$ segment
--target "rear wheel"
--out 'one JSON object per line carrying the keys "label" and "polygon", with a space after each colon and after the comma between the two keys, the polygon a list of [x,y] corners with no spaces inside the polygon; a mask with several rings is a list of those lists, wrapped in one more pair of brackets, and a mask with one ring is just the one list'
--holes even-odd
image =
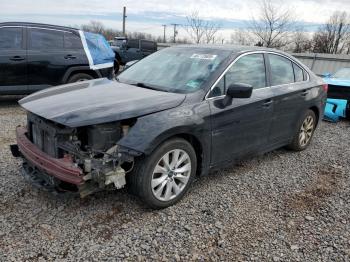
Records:
{"label": "rear wheel", "polygon": [[114,63],[114,72],[116,76],[117,76],[117,75],[119,72],[120,68],[120,64],[118,60],[115,60]]}
{"label": "rear wheel", "polygon": [[94,79],[94,77],[88,74],[84,73],[77,73],[70,77],[68,81],[66,82],[68,83],[72,83],[86,81]]}
{"label": "rear wheel", "polygon": [[188,190],[193,179],[196,173],[197,163],[196,154],[191,144],[183,139],[177,138],[165,142],[160,146],[149,156],[143,159],[139,159],[135,166],[134,171],[129,175],[128,180],[129,186],[132,192],[137,195],[149,206],[156,209],[168,207],[179,201]]}
{"label": "rear wheel", "polygon": [[309,145],[312,139],[314,132],[316,128],[317,120],[315,113],[311,110],[308,110],[303,116],[299,122],[299,128],[293,139],[292,143],[288,145],[288,149],[289,148],[296,151],[301,151],[306,149]]}

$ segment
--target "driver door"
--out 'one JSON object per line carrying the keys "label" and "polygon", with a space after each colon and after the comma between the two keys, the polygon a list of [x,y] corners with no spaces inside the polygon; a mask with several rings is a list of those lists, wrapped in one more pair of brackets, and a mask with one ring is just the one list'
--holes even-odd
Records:
{"label": "driver door", "polygon": [[[266,71],[264,55],[255,53],[242,56],[232,65],[211,91],[208,97],[211,113],[211,124],[212,128],[211,133],[212,142],[211,159],[212,166],[231,160],[264,150],[267,146],[270,128],[272,120],[273,106],[272,94],[268,85],[267,71]],[[221,101],[224,99],[227,88],[233,83],[243,83],[252,85],[254,89],[251,97],[243,99],[233,98],[232,103],[224,108]]]}

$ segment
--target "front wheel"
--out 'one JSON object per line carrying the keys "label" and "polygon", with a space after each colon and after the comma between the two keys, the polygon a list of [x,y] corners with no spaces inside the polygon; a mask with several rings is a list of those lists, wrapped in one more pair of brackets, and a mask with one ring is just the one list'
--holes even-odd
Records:
{"label": "front wheel", "polygon": [[128,180],[129,186],[133,193],[137,195],[149,206],[156,209],[165,208],[174,204],[180,200],[188,190],[196,173],[197,165],[197,161],[196,154],[191,144],[185,140],[180,138],[176,138],[165,142],[160,146],[149,156],[143,159],[138,159],[133,172],[128,175]]}
{"label": "front wheel", "polygon": [[312,139],[314,132],[316,128],[317,120],[315,113],[311,110],[308,110],[303,116],[299,122],[299,126],[298,130],[293,139],[292,143],[288,145],[288,148],[293,150],[296,151],[301,151],[306,149],[309,145]]}

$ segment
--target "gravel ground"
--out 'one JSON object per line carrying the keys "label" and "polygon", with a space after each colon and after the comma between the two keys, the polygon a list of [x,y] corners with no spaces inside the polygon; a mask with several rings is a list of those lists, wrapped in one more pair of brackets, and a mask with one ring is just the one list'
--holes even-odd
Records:
{"label": "gravel ground", "polygon": [[99,193],[85,199],[57,197],[33,188],[18,175],[19,162],[11,156],[8,146],[15,141],[14,129],[18,125],[25,123],[25,114],[12,99],[1,99],[0,105],[0,261],[77,260],[159,260],[180,261],[184,260],[295,261],[350,261],[350,127],[348,122],[333,124],[323,122],[318,130],[310,148],[302,153],[294,153],[281,149],[214,173],[195,182],[191,190],[183,200],[175,206],[159,211],[153,211],[145,208],[139,200],[123,191]]}

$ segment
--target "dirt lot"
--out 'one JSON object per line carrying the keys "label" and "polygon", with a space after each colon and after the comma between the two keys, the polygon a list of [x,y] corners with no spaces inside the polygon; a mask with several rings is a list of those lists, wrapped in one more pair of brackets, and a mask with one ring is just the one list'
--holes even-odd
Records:
{"label": "dirt lot", "polygon": [[25,183],[18,173],[20,162],[11,156],[8,146],[15,141],[14,129],[18,125],[25,123],[25,115],[13,99],[3,98],[0,102],[0,261],[75,260],[150,260],[148,259],[179,261],[185,260],[296,261],[350,261],[350,126],[348,122],[333,124],[323,122],[317,132],[311,147],[304,152],[294,153],[281,149],[257,158],[251,159],[206,177],[197,180],[185,198],[177,205],[161,211],[154,211],[146,209],[139,200],[122,191],[100,193],[85,199],[57,197],[35,189]]}

